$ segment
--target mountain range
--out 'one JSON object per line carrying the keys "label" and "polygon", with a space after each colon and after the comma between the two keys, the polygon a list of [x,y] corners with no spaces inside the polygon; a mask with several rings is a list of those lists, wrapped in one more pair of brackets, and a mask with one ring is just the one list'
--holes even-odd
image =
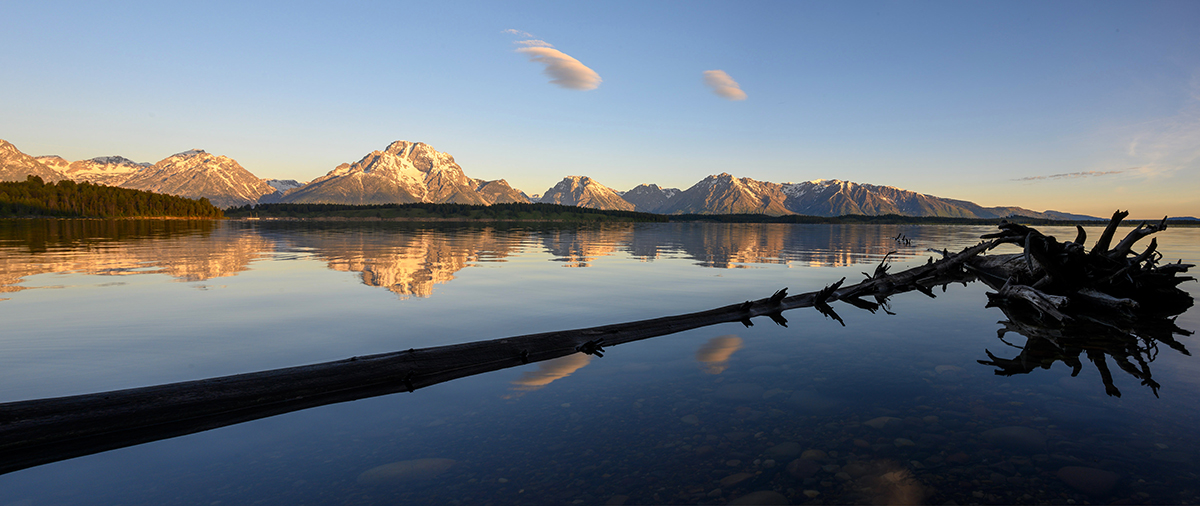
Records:
{"label": "mountain range", "polygon": [[971,202],[933,196],[892,187],[824,179],[795,183],[775,183],[735,177],[728,173],[708,176],[684,191],[646,183],[620,193],[587,176],[569,176],[533,199],[501,179],[488,181],[468,177],[452,156],[419,142],[395,141],[380,151],[372,151],[354,163],[344,163],[308,183],[291,180],[260,179],[231,158],[195,149],[175,154],[156,163],[140,163],[115,155],[71,162],[58,156],[30,157],[6,141],[0,139],[0,180],[24,180],[27,175],[36,175],[47,181],[71,180],[173,194],[193,198],[206,197],[219,208],[271,202],[309,203],[374,204],[427,202],[484,205],[515,202],[538,202],[603,209],[636,211],[663,214],[743,214],[835,216],[852,214],[956,217],[989,219],[1017,215],[1040,218],[1087,220],[1095,217],[1052,211],[1039,212],[1017,207],[983,207]]}

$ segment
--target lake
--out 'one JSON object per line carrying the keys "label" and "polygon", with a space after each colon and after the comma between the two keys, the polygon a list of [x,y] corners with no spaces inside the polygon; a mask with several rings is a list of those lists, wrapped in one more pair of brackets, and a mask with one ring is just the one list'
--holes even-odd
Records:
{"label": "lake", "polygon": [[[1177,334],[1174,347],[1148,337],[1124,350],[1029,344],[999,308],[986,308],[988,287],[977,282],[895,295],[876,313],[834,302],[845,326],[813,309],[788,310],[786,327],[755,317],[753,326],[722,324],[611,347],[600,357],[582,353],[446,382],[421,389],[310,409],[0,474],[0,506],[55,504],[561,504],[1112,503],[1195,503],[1200,501],[1200,366],[1185,350],[1195,349],[1194,337]],[[99,392],[323,362],[364,355],[639,320],[703,310],[766,297],[786,286],[791,294],[814,291],[842,279],[858,283],[890,252],[893,273],[978,242],[993,226],[720,224],[498,225],[367,222],[0,220],[0,403]],[[1172,228],[1155,235],[1166,261],[1200,262],[1200,228]],[[1180,329],[1200,330],[1200,312],[1193,307],[1173,321]],[[1069,241],[1075,229],[1048,227],[1041,231]],[[1195,298],[1197,282],[1180,285]]]}

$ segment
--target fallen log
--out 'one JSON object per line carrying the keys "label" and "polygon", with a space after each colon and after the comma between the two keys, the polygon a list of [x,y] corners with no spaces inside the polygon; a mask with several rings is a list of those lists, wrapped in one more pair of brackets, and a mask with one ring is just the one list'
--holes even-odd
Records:
{"label": "fallen log", "polygon": [[866,281],[844,287],[840,281],[822,290],[786,297],[786,287],[771,297],[699,312],[590,328],[551,332],[351,358],[332,362],[117,391],[0,404],[0,474],[52,462],[201,431],[318,406],[419,389],[450,380],[556,358],[580,352],[601,356],[607,347],[722,323],[739,322],[750,326],[752,317],[765,316],[784,326],[783,311],[816,306],[823,314],[841,320],[828,304],[837,300],[853,300],[852,305],[863,307],[861,296],[874,296],[882,305],[890,295],[969,279],[963,268],[966,261],[995,245],[987,241],[954,254],[943,252],[942,259],[890,275],[882,264]]}

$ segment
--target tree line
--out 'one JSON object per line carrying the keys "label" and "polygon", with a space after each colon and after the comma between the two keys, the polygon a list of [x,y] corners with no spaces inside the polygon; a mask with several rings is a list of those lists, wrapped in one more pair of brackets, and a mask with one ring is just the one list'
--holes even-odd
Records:
{"label": "tree line", "polygon": [[358,205],[303,203],[272,203],[266,204],[248,205],[226,209],[225,213],[227,217],[294,218],[337,217],[342,218],[421,219],[525,221],[588,221],[668,222],[669,216],[629,211],[607,210],[539,203],[501,203],[489,205],[481,205],[446,203],[425,203]]}
{"label": "tree line", "polygon": [[212,205],[205,197],[196,200],[175,196],[150,192],[68,180],[47,184],[38,176],[30,175],[24,182],[0,182],[0,216],[11,217],[37,216],[54,217],[92,217],[109,218],[156,217],[224,218],[223,211]]}

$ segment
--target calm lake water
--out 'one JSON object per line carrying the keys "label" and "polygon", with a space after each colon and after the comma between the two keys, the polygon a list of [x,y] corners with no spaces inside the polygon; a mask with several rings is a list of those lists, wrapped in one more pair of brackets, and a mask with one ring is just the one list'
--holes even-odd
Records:
{"label": "calm lake water", "polygon": [[[834,303],[846,326],[807,308],[786,312],[787,328],[760,317],[750,326],[723,324],[609,348],[603,358],[580,354],[448,382],[416,391],[315,408],[0,475],[0,505],[119,504],[644,504],[1025,503],[1200,503],[1200,364],[1181,350],[1147,340],[1137,351],[1063,351],[1080,361],[1077,373],[1064,361],[1033,363],[1009,377],[980,362],[1018,357],[1027,337],[1004,330],[1005,312],[985,307],[987,286],[973,283],[935,290],[936,299],[914,292],[892,296],[889,315]],[[784,286],[793,294],[817,290],[840,279],[856,283],[892,250],[892,273],[928,261],[928,248],[960,250],[994,227],[659,224],[559,227],[535,225],[443,226],[370,223],[0,221],[0,402],[97,392],[321,362],[353,356],[630,321],[697,311],[769,296]],[[1200,228],[1173,228],[1156,235],[1166,260],[1200,264]],[[1200,330],[1200,311],[1193,308],[1174,321],[1182,330]],[[1075,237],[1073,228],[1043,228],[1063,240]],[[1195,349],[1194,337],[1176,335],[1183,348]],[[1112,378],[1108,395],[1099,363]],[[1196,297],[1197,282],[1180,285]]]}

